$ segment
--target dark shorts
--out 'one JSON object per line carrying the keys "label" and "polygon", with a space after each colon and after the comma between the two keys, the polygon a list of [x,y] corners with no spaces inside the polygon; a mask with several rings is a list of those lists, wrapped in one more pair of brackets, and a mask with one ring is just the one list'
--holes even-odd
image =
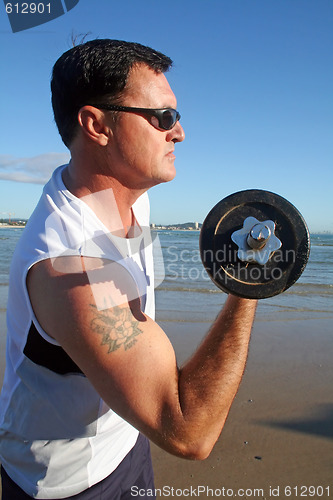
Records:
{"label": "dark shorts", "polygon": [[[133,448],[110,476],[88,489],[76,495],[67,498],[74,500],[132,500],[136,497],[149,500],[157,497],[151,495],[154,493],[154,482],[149,440],[140,433],[138,439]],[[12,481],[3,468],[1,466],[2,492],[2,500],[28,500],[32,498],[28,495]]]}

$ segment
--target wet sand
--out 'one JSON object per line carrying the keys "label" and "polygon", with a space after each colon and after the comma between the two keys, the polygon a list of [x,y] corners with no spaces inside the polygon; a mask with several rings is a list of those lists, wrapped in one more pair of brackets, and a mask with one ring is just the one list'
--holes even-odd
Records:
{"label": "wet sand", "polygon": [[[333,351],[332,313],[316,319],[281,321],[255,321],[247,366],[242,382],[222,434],[209,458],[202,462],[193,462],[171,456],[152,445],[152,451],[155,474],[155,486],[163,493],[157,498],[237,498],[289,498],[294,499],[302,497],[329,498],[333,496]],[[208,324],[167,322],[161,324],[173,342],[180,364],[186,359],[200,341]],[[4,312],[0,313],[0,379],[2,383],[4,364]],[[311,486],[317,489],[304,489]]]}
{"label": "wet sand", "polygon": [[[333,495],[333,348],[332,315],[328,314],[326,318],[311,320],[256,322],[253,331],[248,361],[245,373],[222,434],[209,458],[202,462],[191,462],[168,455],[152,445],[156,487],[162,490],[158,498],[165,498],[174,493],[202,498],[255,498],[297,498],[301,497],[328,498]],[[186,342],[179,342],[175,331],[179,326],[169,323],[164,325],[183,359],[187,356]],[[202,325],[180,324],[185,332],[191,331],[194,338],[201,338]],[[305,488],[315,486],[316,490]]]}

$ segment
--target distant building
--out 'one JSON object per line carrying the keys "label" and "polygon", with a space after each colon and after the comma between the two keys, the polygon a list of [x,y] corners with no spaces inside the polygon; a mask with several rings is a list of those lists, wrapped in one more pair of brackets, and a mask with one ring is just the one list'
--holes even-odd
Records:
{"label": "distant building", "polygon": [[201,223],[197,222],[186,222],[188,223],[183,223],[168,225],[163,225],[152,223],[150,224],[151,229],[160,230],[178,231],[187,230],[199,230],[202,225]]}

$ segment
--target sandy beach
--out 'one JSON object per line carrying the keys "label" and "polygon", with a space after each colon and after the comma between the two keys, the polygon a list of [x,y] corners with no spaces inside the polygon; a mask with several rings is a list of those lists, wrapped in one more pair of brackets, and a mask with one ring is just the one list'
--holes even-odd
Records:
{"label": "sandy beach", "polygon": [[[176,497],[223,498],[297,498],[301,497],[328,498],[333,495],[333,402],[332,398],[333,372],[332,313],[316,319],[281,321],[255,321],[247,366],[244,377],[221,436],[209,458],[202,462],[193,462],[174,457],[152,446],[156,488],[162,490],[158,498]],[[186,359],[200,341],[204,332],[209,325],[205,323],[160,323],[172,340],[180,364]],[[3,375],[4,361],[3,336],[1,336],[1,382]],[[2,333],[4,326],[4,312],[0,316]]]}
{"label": "sandy beach", "polygon": [[[183,497],[188,496],[204,498],[271,498],[328,497],[333,495],[333,402],[332,398],[333,370],[332,317],[328,313],[326,318],[307,320],[255,322],[246,371],[222,434],[209,458],[202,462],[185,461],[166,454],[152,444],[156,487],[162,490],[158,498],[171,497],[172,489]],[[181,329],[192,331],[194,338],[199,339],[202,325],[182,324]],[[185,344],[180,342],[178,349],[181,358],[186,357]],[[177,343],[177,335],[170,330],[169,335]]]}
{"label": "sandy beach", "polygon": [[11,224],[1,223],[0,225],[0,229],[20,229],[25,228],[25,225],[21,224]]}

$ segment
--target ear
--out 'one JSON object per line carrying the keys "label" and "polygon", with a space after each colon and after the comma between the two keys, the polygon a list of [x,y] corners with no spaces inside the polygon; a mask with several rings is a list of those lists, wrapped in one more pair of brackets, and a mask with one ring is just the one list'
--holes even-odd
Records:
{"label": "ear", "polygon": [[86,105],[79,110],[78,115],[78,122],[81,128],[85,135],[89,137],[89,139],[102,146],[106,146],[109,140],[110,128],[106,123],[105,115],[103,111],[95,107],[88,105]]}

